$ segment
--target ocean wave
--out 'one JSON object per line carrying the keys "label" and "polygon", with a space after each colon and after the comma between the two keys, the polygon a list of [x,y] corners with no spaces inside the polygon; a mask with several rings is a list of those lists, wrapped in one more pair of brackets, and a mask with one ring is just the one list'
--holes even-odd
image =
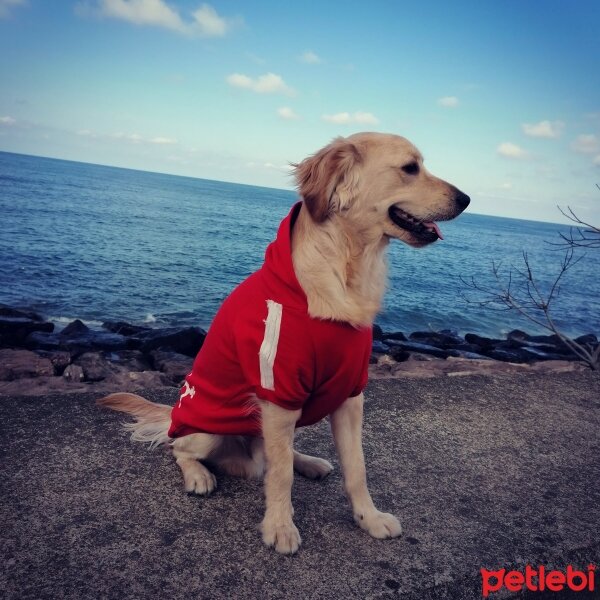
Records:
{"label": "ocean wave", "polygon": [[103,321],[96,320],[90,319],[81,319],[77,317],[61,316],[48,316],[47,320],[53,323],[57,331],[64,329],[67,325],[76,320],[80,320],[83,324],[92,329],[97,329],[102,327]]}

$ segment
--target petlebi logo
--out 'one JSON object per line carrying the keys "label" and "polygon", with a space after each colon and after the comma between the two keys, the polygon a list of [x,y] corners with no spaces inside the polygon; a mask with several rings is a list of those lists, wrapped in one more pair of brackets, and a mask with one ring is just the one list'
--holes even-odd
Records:
{"label": "petlebi logo", "polygon": [[595,566],[590,564],[585,570],[577,570],[570,565],[564,571],[558,570],[549,570],[544,566],[532,567],[528,564],[523,571],[501,569],[493,570],[481,569],[482,583],[482,594],[486,599],[492,593],[505,589],[511,592],[517,592],[528,590],[534,592],[541,591],[559,592],[566,589],[577,592],[595,590]]}

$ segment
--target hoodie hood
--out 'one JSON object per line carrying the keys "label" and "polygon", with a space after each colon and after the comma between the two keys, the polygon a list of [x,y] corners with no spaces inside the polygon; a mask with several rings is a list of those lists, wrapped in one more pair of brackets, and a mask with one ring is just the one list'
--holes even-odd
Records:
{"label": "hoodie hood", "polygon": [[267,247],[264,264],[260,271],[269,292],[274,300],[286,306],[291,306],[306,310],[308,306],[306,295],[299,283],[295,273],[292,258],[292,246],[291,239],[293,227],[303,204],[300,200],[293,206],[290,212],[280,224],[275,240]]}

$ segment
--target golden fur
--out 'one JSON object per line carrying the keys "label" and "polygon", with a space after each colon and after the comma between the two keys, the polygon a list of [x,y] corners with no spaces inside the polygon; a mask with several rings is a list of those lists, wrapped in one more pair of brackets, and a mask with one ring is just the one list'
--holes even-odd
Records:
{"label": "golden fur", "polygon": [[[469,198],[452,185],[433,176],[424,168],[422,154],[407,140],[394,134],[362,133],[338,139],[294,167],[298,188],[304,202],[292,233],[292,258],[297,278],[307,297],[310,315],[315,318],[344,321],[356,326],[371,326],[380,308],[386,285],[385,251],[391,238],[395,238],[417,248],[437,240],[435,221],[453,219],[467,206]],[[138,422],[126,426],[134,439],[156,445],[169,442],[183,475],[185,491],[207,495],[216,488],[216,479],[209,466],[233,475],[265,478],[266,511],[261,526],[263,541],[282,553],[295,553],[302,541],[294,523],[291,493],[294,470],[309,478],[319,479],[329,474],[334,467],[326,460],[301,454],[293,449],[295,425],[302,411],[290,411],[254,397],[261,410],[262,439],[199,433],[168,441],[170,406],[152,403],[134,394],[113,394],[98,401],[100,405],[131,414]],[[402,527],[394,515],[377,511],[368,492],[362,445],[362,419],[364,398],[362,394],[347,400],[330,417],[331,427],[344,478],[344,484],[357,524],[375,538],[397,537]]]}
{"label": "golden fur", "polygon": [[[314,317],[347,321],[355,325],[371,325],[380,309],[387,282],[385,252],[391,238],[395,238],[418,248],[425,243],[411,233],[396,226],[388,216],[388,208],[395,204],[421,221],[441,221],[455,218],[463,209],[455,201],[458,191],[455,187],[432,175],[424,168],[421,153],[407,140],[396,135],[361,133],[345,138],[339,138],[295,167],[298,186],[305,203],[293,231],[293,261],[298,280],[308,297],[309,313]],[[413,162],[419,166],[419,174],[411,175],[402,172],[402,166]]]}

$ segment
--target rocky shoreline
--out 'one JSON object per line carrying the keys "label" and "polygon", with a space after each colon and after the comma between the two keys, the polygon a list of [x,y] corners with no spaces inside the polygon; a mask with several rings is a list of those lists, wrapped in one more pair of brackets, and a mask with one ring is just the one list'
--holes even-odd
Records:
{"label": "rocky shoreline", "polygon": [[[195,356],[203,343],[206,332],[198,327],[156,329],[122,322],[105,322],[100,330],[88,328],[81,320],[75,320],[58,332],[53,323],[36,313],[0,304],[0,395],[38,395],[52,393],[95,391],[102,393],[160,387],[179,387],[184,377],[190,370]],[[384,332],[375,324],[370,373],[372,378],[456,376],[483,373],[495,374],[521,372],[573,371],[586,368],[556,336],[531,335],[519,330],[511,331],[505,339],[493,339],[470,333],[463,337],[450,330],[405,333],[399,332]],[[597,345],[599,340],[593,333],[576,339],[581,343]]]}

